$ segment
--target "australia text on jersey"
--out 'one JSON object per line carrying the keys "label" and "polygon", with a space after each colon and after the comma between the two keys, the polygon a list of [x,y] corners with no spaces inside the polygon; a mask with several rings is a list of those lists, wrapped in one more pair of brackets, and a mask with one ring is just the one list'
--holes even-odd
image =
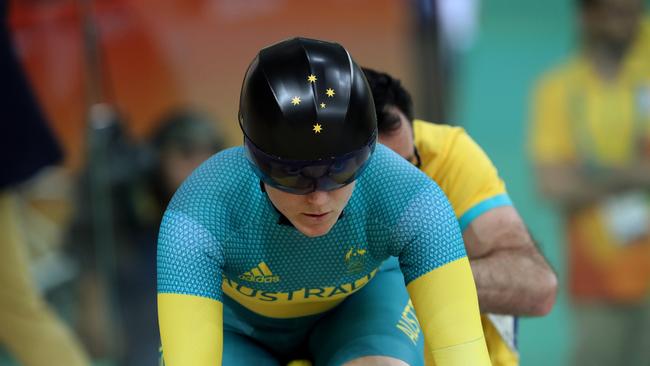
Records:
{"label": "australia text on jersey", "polygon": [[285,292],[281,292],[265,291],[252,288],[236,282],[226,277],[225,276],[222,285],[223,290],[228,294],[237,296],[241,295],[263,301],[270,302],[312,301],[319,299],[324,299],[331,300],[343,298],[356,291],[365,285],[375,276],[377,269],[376,269],[366,275],[350,283],[346,283],[335,286],[329,286],[313,288],[302,288]]}

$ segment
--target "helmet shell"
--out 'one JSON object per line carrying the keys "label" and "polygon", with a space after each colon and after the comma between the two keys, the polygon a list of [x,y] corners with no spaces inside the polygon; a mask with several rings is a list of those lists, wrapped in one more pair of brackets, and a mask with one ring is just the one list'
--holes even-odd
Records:
{"label": "helmet shell", "polygon": [[368,145],[371,139],[376,139],[376,117],[372,95],[364,74],[345,49],[340,44],[304,38],[293,38],[275,44],[261,50],[249,66],[243,84],[240,98],[239,123],[246,138],[262,151],[269,155],[288,160],[313,160],[330,159],[355,151]]}

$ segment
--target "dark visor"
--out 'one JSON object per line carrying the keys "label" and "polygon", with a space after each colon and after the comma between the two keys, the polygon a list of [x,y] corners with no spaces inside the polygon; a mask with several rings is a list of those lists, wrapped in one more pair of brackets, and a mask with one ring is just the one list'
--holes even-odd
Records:
{"label": "dark visor", "polygon": [[352,182],[361,174],[374,150],[376,142],[376,134],[373,134],[367,145],[355,151],[334,158],[314,160],[291,160],[283,159],[265,153],[246,137],[243,138],[247,157],[256,173],[263,182],[288,193],[297,194],[306,194],[316,191],[331,191],[342,187]]}

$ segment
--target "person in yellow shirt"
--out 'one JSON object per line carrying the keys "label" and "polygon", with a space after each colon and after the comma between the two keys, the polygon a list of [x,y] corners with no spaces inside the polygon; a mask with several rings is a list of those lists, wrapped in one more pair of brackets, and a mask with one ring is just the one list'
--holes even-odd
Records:
{"label": "person in yellow shirt", "polygon": [[650,365],[650,197],[649,193],[650,181],[650,22],[643,20],[643,4],[641,0],[580,0],[579,5],[581,42],[580,49],[567,61],[544,74],[534,89],[530,143],[542,193],[558,205],[566,218],[566,227],[570,294],[575,310],[577,340],[574,355],[575,365]]}
{"label": "person in yellow shirt", "polygon": [[364,67],[365,73],[371,87],[378,117],[379,141],[395,151],[418,167],[432,179],[437,182],[448,197],[459,221],[477,287],[484,331],[492,363],[496,366],[518,365],[518,354],[516,346],[516,315],[541,316],[550,312],[555,300],[557,278],[536,247],[521,218],[509,199],[504,184],[490,160],[482,150],[462,128],[430,123],[413,118],[413,107],[410,95],[399,81],[387,74]]}

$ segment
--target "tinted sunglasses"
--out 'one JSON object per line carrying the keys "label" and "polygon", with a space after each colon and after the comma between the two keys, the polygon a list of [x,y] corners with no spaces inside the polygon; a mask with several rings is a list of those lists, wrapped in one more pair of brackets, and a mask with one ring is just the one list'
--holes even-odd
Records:
{"label": "tinted sunglasses", "polygon": [[329,191],[338,189],[352,182],[363,172],[376,145],[376,132],[364,147],[344,155],[327,159],[311,160],[289,160],[270,155],[260,149],[246,137],[244,137],[244,144],[246,155],[252,167],[263,182],[273,187],[288,193],[303,195],[317,191]]}

